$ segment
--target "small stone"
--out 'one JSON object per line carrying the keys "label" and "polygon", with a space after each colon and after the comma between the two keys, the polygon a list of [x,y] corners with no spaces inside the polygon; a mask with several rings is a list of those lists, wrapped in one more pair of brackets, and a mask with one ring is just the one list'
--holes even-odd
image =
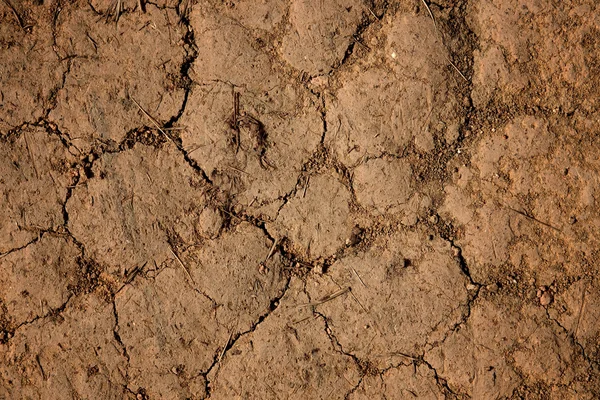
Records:
{"label": "small stone", "polygon": [[313,269],[313,272],[318,275],[322,275],[324,273],[324,269],[322,264],[317,264],[319,265],[315,265]]}
{"label": "small stone", "polygon": [[418,219],[417,214],[413,212],[410,212],[401,219],[401,223],[405,226],[409,227],[413,226],[417,223]]}
{"label": "small stone", "polygon": [[551,293],[549,291],[545,291],[540,297],[540,304],[543,306],[547,306],[553,301],[553,297]]}
{"label": "small stone", "polygon": [[362,239],[362,235],[363,231],[359,226],[355,226],[352,230],[350,238],[346,239],[346,244],[350,246],[354,246],[358,244],[359,244]]}
{"label": "small stone", "polygon": [[220,232],[223,222],[223,217],[219,211],[211,207],[206,207],[200,214],[196,223],[196,230],[200,236],[206,238],[211,239],[216,237]]}
{"label": "small stone", "polygon": [[468,291],[472,291],[476,290],[477,286],[472,284],[468,284],[466,287]]}
{"label": "small stone", "polygon": [[429,218],[429,222],[433,224],[436,224],[438,221],[439,220],[437,215],[431,215]]}

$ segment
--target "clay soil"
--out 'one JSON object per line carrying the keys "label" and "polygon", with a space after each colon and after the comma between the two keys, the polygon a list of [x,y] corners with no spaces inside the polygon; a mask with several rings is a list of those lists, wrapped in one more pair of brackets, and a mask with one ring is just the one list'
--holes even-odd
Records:
{"label": "clay soil", "polygon": [[596,0],[230,0],[1,0],[0,5],[0,399],[599,399],[600,393],[600,7]]}

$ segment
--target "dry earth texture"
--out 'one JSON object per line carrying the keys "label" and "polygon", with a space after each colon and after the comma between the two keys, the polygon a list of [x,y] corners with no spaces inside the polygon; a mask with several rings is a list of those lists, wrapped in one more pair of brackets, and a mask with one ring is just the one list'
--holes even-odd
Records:
{"label": "dry earth texture", "polygon": [[599,399],[600,390],[600,6],[596,0],[195,0],[0,0],[0,399]]}

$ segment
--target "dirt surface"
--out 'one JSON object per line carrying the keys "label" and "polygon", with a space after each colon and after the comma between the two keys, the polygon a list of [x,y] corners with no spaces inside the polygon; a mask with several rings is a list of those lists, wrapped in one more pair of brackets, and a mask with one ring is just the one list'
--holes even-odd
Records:
{"label": "dirt surface", "polygon": [[477,0],[424,2],[420,0],[161,0],[139,3],[134,0],[2,0],[0,8],[0,399],[407,399],[598,399],[600,393],[600,9],[596,1]]}

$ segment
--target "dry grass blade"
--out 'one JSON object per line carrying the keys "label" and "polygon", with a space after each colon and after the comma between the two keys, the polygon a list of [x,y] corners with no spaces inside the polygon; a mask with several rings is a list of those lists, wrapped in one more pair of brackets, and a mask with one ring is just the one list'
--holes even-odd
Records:
{"label": "dry grass blade", "polygon": [[359,305],[362,309],[363,311],[368,313],[367,309],[366,309],[358,299],[352,292],[353,291],[349,291],[349,293]]}
{"label": "dry grass blade", "polygon": [[585,299],[587,288],[587,282],[583,290],[582,296],[581,303],[577,320],[573,335],[576,339],[578,332],[578,331],[583,313],[585,304]]}
{"label": "dry grass blade", "polygon": [[180,18],[180,23],[188,19],[189,12],[191,8],[191,0],[183,0],[179,3],[178,8],[178,14]]}
{"label": "dry grass blade", "polygon": [[447,60],[449,63],[459,74],[467,83],[468,81],[468,80],[465,76],[456,66],[448,57]]}
{"label": "dry grass blade", "polygon": [[437,25],[434,17],[432,12],[430,8],[426,2],[425,0],[421,0],[428,12],[434,24],[434,26],[436,29],[437,31]]}
{"label": "dry grass blade", "polygon": [[180,257],[174,252],[172,248],[170,250],[173,255],[177,260],[180,265],[185,272],[189,279],[194,288],[196,286],[192,276],[188,269],[182,261]]}
{"label": "dry grass blade", "polygon": [[250,175],[248,172],[242,170],[232,166],[226,165],[225,167],[235,171],[243,174]]}
{"label": "dry grass blade", "polygon": [[123,5],[122,0],[114,0],[106,11],[106,21],[107,23],[114,14],[114,22],[117,24],[121,14],[124,10],[124,6]]}
{"label": "dry grass blade", "polygon": [[378,20],[380,20],[380,18],[373,12],[371,8],[368,8],[368,10],[371,14],[372,16]]}
{"label": "dry grass blade", "polygon": [[217,362],[219,365],[228,347],[232,337],[232,333],[231,332],[226,342],[224,347],[223,348],[217,361]]}
{"label": "dry grass blade", "polygon": [[366,288],[368,287],[357,272],[353,267],[350,267],[353,272],[364,287]]}
{"label": "dry grass blade", "polygon": [[278,241],[279,240],[275,240],[264,262],[267,262],[273,254],[277,245]]}
{"label": "dry grass blade", "polygon": [[[426,2],[425,0],[421,0],[424,5],[426,8],[434,24],[434,27],[436,31],[438,30],[436,21],[430,8]],[[451,60],[447,57],[446,58],[448,62],[458,73],[466,82],[469,82],[467,78],[465,76]]]}
{"label": "dry grass blade", "polygon": [[326,296],[319,300],[318,301],[305,304],[304,304],[300,306],[315,306],[323,304],[330,301],[351,291],[351,287],[347,287],[338,291]]}
{"label": "dry grass blade", "polygon": [[562,233],[562,232],[559,228],[555,227],[532,216],[527,213],[513,208],[509,206],[506,206],[508,209],[531,220],[554,230]]}
{"label": "dry grass blade", "polygon": [[155,118],[154,118],[137,102],[134,98],[130,96],[131,100],[135,103],[140,110],[155,126],[167,139],[171,141],[178,147],[176,143],[174,141],[165,131]]}
{"label": "dry grass blade", "polygon": [[421,359],[407,354],[402,352],[392,352],[387,354],[394,356],[401,356],[409,359],[415,361],[420,361]]}

